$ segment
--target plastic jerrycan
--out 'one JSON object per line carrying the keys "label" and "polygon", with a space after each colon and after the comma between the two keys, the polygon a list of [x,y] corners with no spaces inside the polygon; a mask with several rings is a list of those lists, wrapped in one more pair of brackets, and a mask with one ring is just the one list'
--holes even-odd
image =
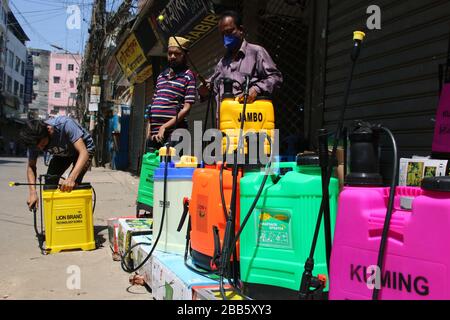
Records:
{"label": "plastic jerrycan", "polygon": [[[241,279],[248,290],[247,294],[256,299],[298,299],[298,293],[305,262],[309,254],[322,198],[321,172],[318,155],[299,155],[296,162],[281,164],[279,171],[281,175],[275,179],[268,178],[263,192],[241,236],[240,264],[241,270]],[[256,174],[246,174],[241,180],[241,219],[244,219],[256,196],[264,175],[264,171]],[[323,221],[315,253],[315,265],[314,272],[318,274],[327,274]],[[331,226],[333,230],[336,217],[337,203],[339,188],[337,178],[331,177],[329,190],[330,198]]]}

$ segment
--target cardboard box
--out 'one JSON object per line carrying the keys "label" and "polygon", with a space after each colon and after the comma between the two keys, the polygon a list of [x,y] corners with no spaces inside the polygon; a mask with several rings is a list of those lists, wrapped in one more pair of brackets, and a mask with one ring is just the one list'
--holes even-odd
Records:
{"label": "cardboard box", "polygon": [[414,157],[410,159],[408,158],[400,158],[399,175],[399,186],[413,186],[420,187],[423,177],[446,176],[446,169],[448,160],[439,160],[431,159],[420,157]]}
{"label": "cardboard box", "polygon": [[[131,242],[132,246],[138,245],[132,250],[132,254],[131,258],[133,262],[135,268],[137,267],[146,259],[152,248],[152,235],[143,235],[139,236],[133,236]],[[145,282],[151,289],[152,282],[152,278],[151,265],[152,257],[150,257],[141,268],[136,271],[139,275],[143,276]],[[150,243],[149,245],[145,245],[144,243]]]}
{"label": "cardboard box", "polygon": [[158,256],[161,257],[169,254],[167,254],[157,250],[156,249],[153,253],[151,260],[152,260],[151,265],[152,274],[151,279],[151,286],[153,298],[157,300],[164,300],[165,293],[166,289],[166,284],[165,282],[166,276],[169,271],[169,269],[163,264],[161,262],[158,258]]}
{"label": "cardboard box", "polygon": [[[153,219],[146,219],[134,218],[132,219],[119,219],[118,238],[118,244],[119,254],[122,256],[128,251],[131,246],[131,242],[132,238],[136,236],[147,235],[152,235],[152,227]],[[131,265],[131,255],[128,255],[125,262],[127,265]]]}
{"label": "cardboard box", "polygon": [[153,296],[158,300],[192,300],[192,286],[209,285],[213,285],[218,283],[217,281],[196,273],[187,268],[184,263],[184,257],[181,255],[166,253],[159,251],[155,251],[152,262],[152,278],[153,284],[152,288]]}
{"label": "cardboard box", "polygon": [[[131,257],[133,261],[135,267],[139,266],[149,254],[146,252],[150,252],[152,245],[151,246],[152,240],[152,235],[141,235],[139,236],[133,236],[131,240],[131,246],[135,248],[132,249]],[[143,249],[144,247],[149,250],[147,250]]]}
{"label": "cardboard box", "polygon": [[129,218],[130,219],[135,218],[132,216],[128,216],[130,217],[121,217],[111,218],[107,220],[108,234],[109,239],[110,247],[113,252],[117,254],[119,252],[118,243],[118,232],[119,222],[118,224],[119,219],[125,219]]}
{"label": "cardboard box", "polygon": [[[211,286],[194,286],[192,289],[193,294],[192,295],[192,300],[223,300],[220,291],[219,285],[213,285]],[[227,300],[246,300],[232,289],[230,285],[226,284],[228,285],[224,285],[225,293]]]}

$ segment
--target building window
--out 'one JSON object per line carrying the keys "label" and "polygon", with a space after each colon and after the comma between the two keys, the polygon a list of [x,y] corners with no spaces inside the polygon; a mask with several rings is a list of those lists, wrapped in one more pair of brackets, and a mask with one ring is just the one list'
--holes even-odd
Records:
{"label": "building window", "polygon": [[9,76],[7,76],[7,91],[10,93],[12,93],[12,78]]}
{"label": "building window", "polygon": [[77,93],[70,93],[70,99],[76,99],[77,95]]}
{"label": "building window", "polygon": [[74,71],[74,64],[69,64],[68,67],[69,72],[70,71]]}
{"label": "building window", "polygon": [[19,85],[18,81],[14,81],[14,95],[17,96],[19,95]]}
{"label": "building window", "polygon": [[24,96],[24,85],[20,84],[20,98],[23,98]]}
{"label": "building window", "polygon": [[56,65],[56,70],[62,70],[62,64],[58,63]]}
{"label": "building window", "polygon": [[74,88],[75,84],[74,80],[72,78],[69,83],[70,84],[70,88]]}
{"label": "building window", "polygon": [[19,73],[20,71],[21,62],[20,58],[16,56],[15,71]]}
{"label": "building window", "polygon": [[11,51],[9,51],[9,59],[8,63],[10,68],[13,69],[14,67],[14,53]]}
{"label": "building window", "polygon": [[23,62],[21,62],[21,75],[24,76],[25,76],[25,63]]}
{"label": "building window", "polygon": [[61,98],[61,92],[55,92],[54,97],[55,98]]}
{"label": "building window", "polygon": [[53,80],[54,85],[55,84],[59,84],[60,82],[60,77],[54,77]]}

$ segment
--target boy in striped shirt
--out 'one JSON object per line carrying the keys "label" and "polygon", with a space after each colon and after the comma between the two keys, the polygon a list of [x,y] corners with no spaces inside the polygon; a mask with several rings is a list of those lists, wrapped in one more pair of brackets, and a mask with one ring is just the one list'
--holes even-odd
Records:
{"label": "boy in striped shirt", "polygon": [[170,136],[175,129],[188,127],[186,117],[195,101],[196,95],[196,79],[194,73],[188,68],[186,55],[188,54],[189,40],[179,37],[170,37],[168,47],[168,59],[169,67],[158,76],[153,101],[149,109],[149,116],[150,128],[149,136],[150,140],[149,147],[157,149],[163,146],[165,142],[170,141]]}

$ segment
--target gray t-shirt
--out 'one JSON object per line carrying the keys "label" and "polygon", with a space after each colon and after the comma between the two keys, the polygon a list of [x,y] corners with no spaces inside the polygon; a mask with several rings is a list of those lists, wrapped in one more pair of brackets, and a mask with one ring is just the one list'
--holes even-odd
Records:
{"label": "gray t-shirt", "polygon": [[[59,116],[59,117],[48,120],[44,122],[54,128],[54,133],[51,137],[49,143],[44,151],[48,152],[55,156],[62,157],[73,157],[77,155],[77,151],[74,147],[74,143],[81,138],[83,139],[89,154],[93,154],[95,149],[95,144],[90,134],[79,124],[72,118],[64,116]],[[31,160],[36,160],[40,151],[36,148],[28,148],[28,158]]]}

